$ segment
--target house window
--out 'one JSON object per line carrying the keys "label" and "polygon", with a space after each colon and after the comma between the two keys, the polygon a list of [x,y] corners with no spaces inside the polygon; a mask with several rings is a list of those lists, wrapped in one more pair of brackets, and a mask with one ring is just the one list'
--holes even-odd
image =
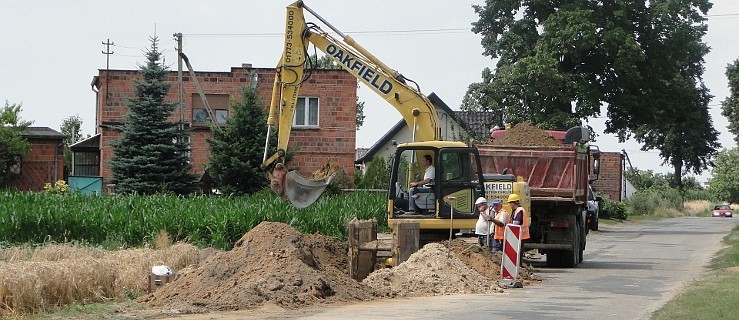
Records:
{"label": "house window", "polygon": [[[229,95],[225,94],[205,94],[206,98],[215,118],[215,122],[219,124],[225,124],[229,115]],[[192,122],[197,123],[211,123],[211,118],[199,94],[194,94],[191,96],[192,106]]]}
{"label": "house window", "polygon": [[99,167],[100,160],[98,152],[75,152],[73,157],[74,161],[74,176],[100,176],[100,165]]}
{"label": "house window", "polygon": [[[207,110],[203,108],[197,108],[193,110],[193,122],[211,122],[210,116],[208,114]],[[228,110],[215,109],[213,110],[216,119],[216,123],[222,124],[226,123],[228,116]]]}
{"label": "house window", "polygon": [[293,126],[318,126],[319,102],[317,97],[299,97],[296,105],[296,109],[295,116],[293,122]]}

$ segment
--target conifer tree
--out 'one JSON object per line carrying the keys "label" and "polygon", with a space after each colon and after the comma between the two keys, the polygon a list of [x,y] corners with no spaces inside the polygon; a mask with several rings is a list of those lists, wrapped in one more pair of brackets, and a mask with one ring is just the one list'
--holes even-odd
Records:
{"label": "conifer tree", "polygon": [[161,60],[162,56],[158,49],[158,37],[152,37],[151,47],[146,53],[147,63],[139,68],[144,81],[137,81],[135,85],[135,97],[128,100],[129,111],[126,115],[122,129],[122,136],[110,144],[114,147],[114,156],[111,160],[112,181],[116,186],[116,193],[131,193],[144,194],[165,193],[188,194],[196,190],[195,176],[189,173],[189,144],[188,139],[190,132],[184,125],[168,120],[177,105],[165,101],[170,85],[163,81],[168,70]]}
{"label": "conifer tree", "polygon": [[266,134],[266,113],[262,103],[254,89],[246,87],[241,89],[242,101],[231,101],[231,107],[233,115],[227,119],[227,127],[216,129],[213,138],[208,139],[210,151],[210,157],[209,172],[215,179],[219,187],[223,193],[237,195],[250,194],[258,191],[268,186],[268,181],[260,168],[262,163],[264,143]]}

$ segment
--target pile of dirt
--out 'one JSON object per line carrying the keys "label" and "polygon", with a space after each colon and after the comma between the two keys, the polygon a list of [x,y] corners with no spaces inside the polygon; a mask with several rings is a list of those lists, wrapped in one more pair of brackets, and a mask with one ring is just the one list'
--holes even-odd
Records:
{"label": "pile of dirt", "polygon": [[500,273],[499,261],[501,257],[479,247],[459,239],[452,240],[450,251],[446,242],[428,244],[397,267],[377,270],[361,282],[351,279],[348,274],[348,248],[346,243],[338,239],[317,234],[303,235],[287,224],[272,222],[263,222],[243,236],[230,252],[214,252],[198,264],[181,270],[174,281],[143,297],[138,300],[158,309],[176,310],[180,313],[249,309],[254,309],[265,306],[276,306],[287,309],[294,309],[315,304],[371,300],[377,297],[418,296],[503,292],[496,282]]}
{"label": "pile of dirt", "polygon": [[501,146],[561,146],[563,143],[553,137],[545,131],[527,122],[523,122],[518,124],[507,130],[505,134],[499,138],[491,140],[489,144]]}
{"label": "pile of dirt", "polygon": [[151,306],[193,312],[209,310],[228,310],[251,309],[267,303],[290,309],[313,304],[327,302],[368,300],[373,297],[370,289],[348,277],[347,245],[337,239],[316,234],[304,236],[290,226],[282,223],[263,222],[241,237],[232,251],[212,255],[197,266],[189,267],[180,272],[175,281],[140,299]]}
{"label": "pile of dirt", "polygon": [[458,255],[439,242],[426,245],[417,252],[410,256],[408,260],[394,268],[378,270],[370,274],[362,283],[374,289],[377,295],[389,297],[404,296],[420,296],[454,294],[494,293],[500,290],[494,281],[471,268],[459,259]]}

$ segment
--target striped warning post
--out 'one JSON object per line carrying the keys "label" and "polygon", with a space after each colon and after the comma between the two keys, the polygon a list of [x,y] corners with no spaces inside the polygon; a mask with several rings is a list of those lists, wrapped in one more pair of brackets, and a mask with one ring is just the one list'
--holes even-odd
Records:
{"label": "striped warning post", "polygon": [[519,257],[520,257],[519,253],[521,249],[520,232],[521,234],[521,225],[507,224],[505,228],[503,247],[503,252],[501,266],[501,279],[505,279],[516,280],[518,275],[518,267],[520,264]]}

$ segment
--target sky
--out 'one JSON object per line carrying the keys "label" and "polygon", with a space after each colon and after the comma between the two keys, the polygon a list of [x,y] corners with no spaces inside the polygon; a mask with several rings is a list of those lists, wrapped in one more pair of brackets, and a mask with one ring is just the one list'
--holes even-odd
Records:
{"label": "sky", "polygon": [[[77,115],[83,119],[82,135],[95,134],[95,95],[90,84],[99,69],[137,69],[145,60],[143,53],[150,45],[149,37],[158,36],[166,64],[176,71],[174,32],[184,34],[183,50],[196,71],[228,71],[245,63],[261,68],[275,67],[281,53],[285,20],[285,7],[293,1],[239,0],[216,1],[179,0],[175,1],[27,0],[3,0],[0,16],[0,103],[22,104],[21,119],[33,121],[33,126],[43,126],[58,130],[64,118]],[[481,53],[480,36],[470,31],[471,23],[479,19],[472,8],[473,4],[484,5],[484,0],[459,1],[307,0],[306,4],[338,29],[349,35],[386,64],[418,83],[425,94],[435,93],[453,109],[458,110],[469,84],[480,81],[482,68],[495,66],[495,62]],[[714,98],[710,104],[711,114],[722,145],[728,148],[737,147],[727,129],[728,121],[721,114],[720,103],[729,95],[728,82],[724,74],[727,65],[739,57],[739,3],[735,0],[713,0],[714,6],[709,12],[708,33],[704,40],[713,49],[705,58],[704,81]],[[360,86],[358,95],[365,103],[365,122],[357,133],[357,147],[370,147],[400,119],[400,114],[366,87]],[[605,115],[587,121],[599,135],[597,143],[602,151],[627,151],[633,167],[664,173],[673,171],[669,166],[662,166],[657,150],[642,152],[637,142],[618,143],[615,137],[603,134]],[[710,178],[710,171],[696,177],[702,182]],[[109,47],[103,44],[108,41],[114,44]],[[310,16],[307,21],[318,22]]]}

